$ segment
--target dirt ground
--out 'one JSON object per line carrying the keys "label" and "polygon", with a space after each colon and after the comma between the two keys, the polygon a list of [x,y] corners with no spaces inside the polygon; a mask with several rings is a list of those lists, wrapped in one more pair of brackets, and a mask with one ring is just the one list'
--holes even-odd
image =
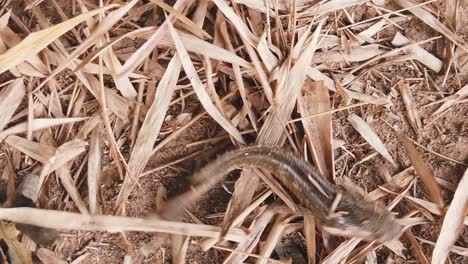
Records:
{"label": "dirt ground", "polygon": [[[440,93],[446,96],[452,94],[468,83],[468,70],[457,76],[451,71],[444,86],[444,74],[429,74],[441,88],[440,92],[424,83],[424,73],[408,63],[384,63],[372,69],[366,68],[358,72],[362,83],[371,82],[375,93],[390,96],[393,106],[378,111],[366,120],[385,144],[398,166],[394,168],[379,155],[361,163],[361,160],[376,152],[356,131],[347,120],[349,113],[360,115],[374,111],[375,106],[364,106],[333,114],[333,138],[344,142],[348,151],[338,148],[334,150],[336,174],[347,177],[367,191],[373,190],[385,182],[382,167],[393,176],[412,165],[392,127],[399,127],[404,134],[431,150],[418,150],[436,176],[456,186],[467,168],[433,154],[437,153],[464,163],[468,163],[468,106],[466,102],[455,105],[439,118],[435,119],[432,115],[439,105],[424,106],[440,98]],[[181,193],[189,187],[189,176],[216,156],[233,147],[229,138],[188,147],[188,144],[226,134],[211,118],[205,116],[192,125],[181,134],[154,154],[147,165],[147,170],[187,156],[201,150],[201,154],[182,162],[156,171],[139,179],[141,188],[134,189],[125,206],[127,216],[145,217],[157,210],[158,194],[166,189],[168,198]],[[103,232],[83,232],[61,231],[59,241],[49,248],[65,260],[75,263],[122,263],[126,255],[133,255],[133,263],[172,263],[170,236],[163,234],[151,234],[135,232],[111,234]],[[207,194],[190,211],[202,222],[208,224],[221,224],[238,174],[233,172],[225,181]],[[112,209],[121,185],[115,165],[108,152],[103,158],[103,170],[101,192],[103,208],[101,214],[114,214]],[[395,85],[401,78],[413,78],[409,82],[414,104],[418,110],[423,124],[422,128],[417,134],[409,123],[401,96],[392,96]],[[51,209],[77,211],[61,185],[53,178],[49,186],[50,200],[48,204]],[[227,252],[213,249],[203,253],[195,244],[190,243],[186,263],[221,263]],[[400,24],[404,34],[416,41],[439,35],[417,18]],[[384,248],[377,250],[378,263],[417,263],[417,258],[408,241],[402,238],[405,248],[405,259]],[[436,216],[431,223],[414,227],[410,230],[415,236],[436,242],[443,219]],[[191,113],[195,116],[204,110],[193,94],[184,103],[171,106],[168,114],[174,118],[183,113]],[[460,4],[458,34],[468,41],[468,1],[462,0]],[[30,11],[24,11],[25,3],[21,1],[11,1],[9,8],[27,23],[32,21]],[[306,256],[306,249],[303,235],[301,230],[288,236],[299,251]],[[41,5],[53,24],[61,21],[53,6]],[[455,245],[468,249],[468,230],[465,226]],[[163,124],[162,134],[155,145],[172,133],[170,120]],[[426,197],[421,181],[417,181],[413,190],[416,197]],[[468,258],[452,253],[450,257],[452,263],[468,263]],[[404,215],[412,209],[404,200],[395,210]],[[71,14],[70,0],[56,0],[66,13]],[[422,46],[432,54],[438,54],[437,41]],[[453,197],[453,191],[441,188],[444,200],[448,205]],[[395,34],[395,27],[379,33],[382,39]],[[432,245],[420,243],[423,250],[429,257],[433,249]],[[341,99],[333,94],[335,108],[340,107]],[[87,194],[87,189],[83,183],[79,190],[84,198]],[[12,77],[3,73],[0,79],[4,82]],[[437,5],[443,10],[445,1],[438,1]],[[6,179],[2,179],[2,189],[6,191]],[[124,149],[124,156],[129,157],[129,149]],[[370,15],[364,11],[358,13],[365,17]],[[85,181],[82,174],[77,181]],[[329,68],[337,68],[335,64]],[[300,115],[295,111],[294,116]]]}

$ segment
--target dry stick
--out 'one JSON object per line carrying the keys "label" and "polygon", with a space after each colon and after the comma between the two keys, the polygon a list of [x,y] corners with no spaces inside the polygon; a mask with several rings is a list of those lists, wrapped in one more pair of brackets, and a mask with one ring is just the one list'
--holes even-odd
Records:
{"label": "dry stick", "polygon": [[[138,90],[137,101],[135,104],[135,108],[133,118],[133,120],[130,132],[131,148],[132,150],[136,141],[137,133],[139,123],[139,119],[141,108],[142,103],[143,105],[143,98],[145,84],[142,81],[139,85]],[[147,58],[143,67],[144,68],[144,72],[147,72],[148,60]]]}
{"label": "dry stick", "polygon": [[207,151],[203,149],[202,149],[186,156],[168,163],[161,165],[157,167],[144,172],[139,176],[139,178],[155,172],[162,169],[166,168],[173,165],[195,157],[201,153]]}
{"label": "dry stick", "polygon": [[[263,203],[273,192],[272,190],[267,190],[257,198],[255,198],[253,202],[241,213],[234,219],[233,224],[234,225],[240,224],[246,217]],[[217,238],[208,238],[203,241],[199,242],[199,244],[203,251],[207,251],[208,250],[215,245],[218,240]]]}
{"label": "dry stick", "polygon": [[[455,163],[458,164],[468,167],[468,164],[457,160],[455,160],[444,155],[429,149],[418,143],[412,139],[410,138],[408,138],[410,141],[419,147],[441,158]],[[398,132],[398,130],[386,123],[385,124],[395,132]]]}
{"label": "dry stick", "polygon": [[[42,209],[22,207],[16,208],[0,208],[0,219],[6,220],[18,223],[29,224],[47,228],[73,230],[120,232],[132,231],[143,232],[151,232],[197,236],[206,237],[219,237],[221,229],[216,226],[195,224],[173,221],[167,221],[154,218],[144,218],[102,215],[93,216],[76,213]],[[244,241],[247,237],[246,231],[239,229],[231,229],[225,238],[228,240],[238,242]],[[43,221],[45,217],[48,221]]]}
{"label": "dry stick", "polygon": [[455,163],[458,164],[468,167],[468,164],[451,158],[439,153],[434,151],[427,148],[410,138],[408,138],[410,141],[419,147],[439,157]]}
{"label": "dry stick", "polygon": [[[186,148],[187,148],[200,145],[203,144],[228,138],[230,138],[229,134],[224,135],[215,137],[214,137],[207,139],[194,142],[187,144],[186,143]],[[243,135],[253,133],[257,132],[256,131],[255,129],[251,129],[249,130],[239,132],[242,134],[240,135]]]}
{"label": "dry stick", "polygon": [[[117,164],[118,171],[122,180],[124,174],[123,170],[122,165],[118,159],[122,159],[122,163],[126,165],[125,160],[122,155],[117,146],[110,123],[109,116],[107,115],[108,111],[105,93],[104,83],[103,68],[103,62],[102,55],[99,55],[99,92],[98,90],[100,100],[97,100],[101,107],[101,116],[103,120],[109,143],[110,143],[111,151],[113,157]],[[102,43],[102,39],[98,40],[100,46]]]}
{"label": "dry stick", "polygon": [[[248,107],[248,115],[252,125],[255,130],[258,131],[257,122],[256,118],[251,108],[251,105],[247,98],[247,96],[243,80],[241,71],[239,65],[235,64],[231,64],[234,72],[234,78],[236,82],[243,102],[246,107]],[[223,37],[227,46],[231,52],[235,53],[235,50],[232,44],[227,31],[227,27],[225,22],[223,22],[223,23],[220,27],[221,34]]]}
{"label": "dry stick", "polygon": [[[153,150],[151,154],[152,155],[159,150],[164,146],[174,139],[179,135],[186,129],[190,127],[196,122],[202,118],[208,115],[209,114],[205,111],[195,116],[197,117],[192,118],[192,120],[177,130],[160,142],[159,143]],[[222,98],[222,101],[224,101],[231,97],[235,94],[236,90],[230,93]]]}
{"label": "dry stick", "polygon": [[348,28],[356,26],[362,24],[372,21],[382,18],[384,18],[388,16],[393,14],[397,14],[402,12],[408,10],[421,6],[426,5],[437,1],[439,0],[432,0],[418,4],[405,8],[395,11],[394,11],[375,17],[365,20],[349,25],[343,27],[338,29],[338,31]]}
{"label": "dry stick", "polygon": [[368,102],[363,102],[355,104],[342,107],[338,108],[332,110],[319,113],[306,116],[303,117],[290,120],[286,123],[291,123],[298,122],[303,120],[320,116],[325,115],[331,114],[342,111],[357,107],[358,107],[369,104],[373,104],[375,102],[371,101],[366,101]]}

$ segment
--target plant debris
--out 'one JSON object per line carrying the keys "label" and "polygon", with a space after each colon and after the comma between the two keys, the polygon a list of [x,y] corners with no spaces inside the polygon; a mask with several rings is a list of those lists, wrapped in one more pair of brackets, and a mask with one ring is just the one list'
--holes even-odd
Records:
{"label": "plant debris", "polygon": [[[36,0],[18,1],[2,0],[0,11],[0,180],[1,262],[32,263],[34,258],[46,263],[288,263],[294,262],[325,263],[446,263],[466,263],[468,259],[466,200],[468,152],[468,36],[468,1],[360,0],[226,0],[174,1],[154,0],[108,1]],[[385,205],[405,228],[403,237],[384,243],[330,235],[311,214],[302,211],[271,174],[251,167],[233,173],[215,185],[203,178],[207,193],[197,193],[188,177],[226,150],[252,144],[275,145],[292,151],[314,165],[323,176],[334,183],[344,183],[364,199]],[[174,199],[200,199],[191,210],[185,210],[179,219],[167,219],[157,213]],[[43,243],[23,226],[51,231],[54,243]],[[34,196],[29,207],[18,207],[15,199],[23,194],[26,183],[28,195]]]}

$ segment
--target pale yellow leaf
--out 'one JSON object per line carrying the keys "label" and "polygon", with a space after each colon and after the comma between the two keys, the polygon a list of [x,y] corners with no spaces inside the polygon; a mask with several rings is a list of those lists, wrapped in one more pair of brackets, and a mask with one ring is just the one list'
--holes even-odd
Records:
{"label": "pale yellow leaf", "polygon": [[22,79],[17,79],[11,83],[0,91],[0,132],[3,130],[10,120],[15,112],[17,108],[24,98],[25,92],[25,88],[24,83]]}
{"label": "pale yellow leaf", "polygon": [[0,74],[11,68],[19,64],[25,60],[30,56],[37,53],[46,47],[55,40],[79,24],[87,19],[104,11],[119,6],[116,4],[113,4],[82,14],[61,23],[36,32],[32,33],[17,45],[0,55]]}
{"label": "pale yellow leaf", "polygon": [[7,244],[12,262],[13,263],[29,264],[32,263],[32,258],[31,251],[23,244],[17,239],[17,232],[14,223],[6,223],[0,220],[0,238]]}
{"label": "pale yellow leaf", "polygon": [[463,224],[468,205],[468,168],[464,174],[458,186],[448,210],[444,218],[441,231],[437,240],[432,256],[432,264],[444,264],[452,247],[463,229]]}

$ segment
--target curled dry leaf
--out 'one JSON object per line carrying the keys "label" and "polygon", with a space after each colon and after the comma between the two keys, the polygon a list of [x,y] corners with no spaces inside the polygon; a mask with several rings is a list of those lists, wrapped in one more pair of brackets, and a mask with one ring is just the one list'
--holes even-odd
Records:
{"label": "curled dry leaf", "polygon": [[378,152],[388,161],[394,166],[396,167],[396,163],[393,160],[390,154],[381,140],[378,136],[368,124],[361,118],[355,114],[351,114],[348,118],[348,120],[352,125],[367,142]]}

